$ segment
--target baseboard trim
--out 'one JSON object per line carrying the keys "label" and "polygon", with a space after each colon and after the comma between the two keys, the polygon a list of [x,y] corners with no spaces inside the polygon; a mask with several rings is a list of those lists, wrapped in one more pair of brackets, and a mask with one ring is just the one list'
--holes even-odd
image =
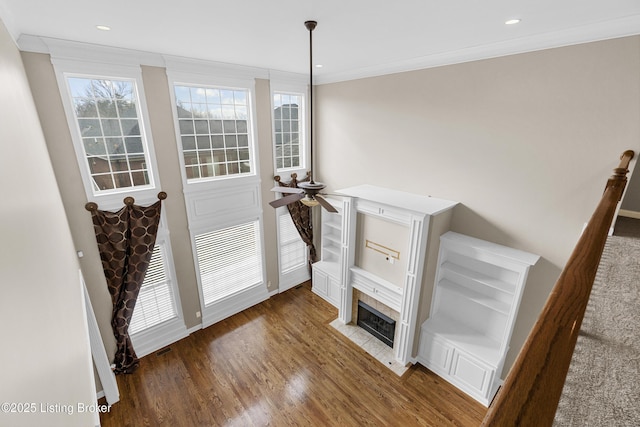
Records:
{"label": "baseboard trim", "polygon": [[621,216],[627,217],[629,218],[640,219],[640,212],[636,211],[621,209],[620,208],[618,215]]}
{"label": "baseboard trim", "polygon": [[190,335],[195,332],[199,330],[203,329],[203,327],[202,323],[200,323],[188,329],[187,330],[187,334]]}

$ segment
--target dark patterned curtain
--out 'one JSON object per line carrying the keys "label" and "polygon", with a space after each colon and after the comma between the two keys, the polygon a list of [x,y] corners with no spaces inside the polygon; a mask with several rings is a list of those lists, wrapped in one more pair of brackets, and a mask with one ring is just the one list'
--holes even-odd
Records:
{"label": "dark patterned curtain", "polygon": [[116,373],[133,373],[139,365],[139,360],[135,352],[128,332],[136,301],[154,249],[160,218],[162,200],[166,198],[166,193],[162,192],[157,196],[160,200],[152,205],[145,207],[134,205],[134,198],[128,197],[124,200],[125,206],[117,212],[100,211],[95,203],[88,203],[85,208],[91,212],[99,251],[113,306],[111,323],[117,346],[114,361]]}
{"label": "dark patterned curtain", "polygon": [[[309,260],[311,264],[316,261],[316,250],[313,241],[312,214],[312,208],[303,204],[302,202],[298,201],[287,205],[290,214],[294,224],[301,238],[307,246],[309,251]],[[282,182],[280,176],[273,177],[279,186],[297,188],[297,183],[307,181],[310,179],[309,173],[305,179],[298,181],[296,173],[291,173],[291,181],[287,183]]]}

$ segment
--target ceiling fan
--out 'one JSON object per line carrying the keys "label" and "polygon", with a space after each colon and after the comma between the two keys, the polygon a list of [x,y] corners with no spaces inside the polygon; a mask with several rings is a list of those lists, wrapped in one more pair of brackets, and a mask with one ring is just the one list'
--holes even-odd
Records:
{"label": "ceiling fan", "polygon": [[320,205],[328,211],[334,213],[339,212],[319,193],[327,186],[319,182],[314,182],[312,173],[313,169],[313,80],[312,33],[317,25],[317,21],[306,21],[304,24],[309,32],[310,54],[309,58],[310,72],[309,100],[310,112],[309,116],[310,120],[309,133],[311,169],[309,172],[309,181],[297,182],[297,188],[278,186],[273,188],[272,191],[281,193],[287,195],[268,203],[275,208],[283,206],[299,201],[306,205],[311,207]]}

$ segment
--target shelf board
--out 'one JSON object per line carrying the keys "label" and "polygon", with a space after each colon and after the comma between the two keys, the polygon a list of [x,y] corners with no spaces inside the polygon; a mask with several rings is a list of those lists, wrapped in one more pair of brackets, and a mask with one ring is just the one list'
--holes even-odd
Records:
{"label": "shelf board", "polygon": [[329,241],[337,246],[341,246],[341,238],[342,237],[331,234],[323,234],[322,238]]}
{"label": "shelf board", "polygon": [[458,295],[460,299],[464,298],[486,307],[501,314],[508,315],[511,309],[511,305],[502,301],[497,300],[494,298],[468,288],[468,287],[461,285],[446,279],[439,280],[439,285],[444,289],[450,290]]}
{"label": "shelf board", "polygon": [[495,366],[499,364],[501,356],[501,347],[500,343],[489,337],[465,325],[447,317],[439,313],[433,316],[423,323],[422,328],[426,331],[449,342],[453,345],[475,356],[489,364]]}
{"label": "shelf board", "polygon": [[330,221],[328,221],[323,223],[323,225],[324,225],[335,230],[339,232],[341,231],[341,224],[339,223],[334,222]]}
{"label": "shelf board", "polygon": [[446,261],[440,266],[444,271],[444,275],[448,272],[481,285],[487,286],[508,294],[513,295],[515,291],[515,285],[489,276],[476,271],[471,270],[450,261]]}
{"label": "shelf board", "polygon": [[340,256],[340,249],[329,245],[324,245],[322,248],[322,250],[327,252],[339,258]]}

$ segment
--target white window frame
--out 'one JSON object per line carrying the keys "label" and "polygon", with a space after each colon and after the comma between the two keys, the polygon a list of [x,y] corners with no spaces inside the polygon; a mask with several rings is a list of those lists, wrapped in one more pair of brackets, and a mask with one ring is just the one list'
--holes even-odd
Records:
{"label": "white window frame", "polygon": [[[274,74],[270,82],[270,89],[272,134],[273,166],[274,175],[279,175],[283,181],[288,182],[291,178],[292,173],[297,173],[297,179],[301,180],[305,178],[310,164],[310,156],[308,132],[309,114],[308,103],[309,89],[306,76],[286,75]],[[300,117],[305,118],[301,122],[301,162],[299,167],[277,169],[275,151],[275,123],[274,114],[275,110],[274,97],[275,93],[285,93],[303,95],[303,111]],[[276,210],[276,222],[278,249],[279,292],[283,292],[311,278],[306,264],[296,269],[283,271],[282,264],[280,257],[281,249],[280,215],[289,215],[287,207],[281,207]],[[306,255],[308,259],[308,249]]]}
{"label": "white window frame", "polygon": [[[306,158],[307,148],[307,96],[306,92],[301,92],[297,91],[272,89],[271,93],[273,133],[274,163],[274,170],[276,174],[285,173],[290,173],[293,171],[304,170],[308,163]],[[302,101],[298,108],[299,110],[298,116],[299,126],[298,132],[299,140],[299,165],[279,168],[277,166],[277,147],[276,143],[277,137],[275,122],[275,101],[274,99],[276,95],[291,95],[301,97]]]}
{"label": "white window frame", "polygon": [[[255,79],[221,77],[209,74],[202,74],[198,72],[180,71],[171,70],[168,65],[167,72],[173,118],[181,172],[185,194],[194,191],[202,191],[206,189],[218,189],[237,185],[237,181],[243,181],[252,182],[259,181],[259,166],[257,144],[257,139],[255,85]],[[188,181],[180,131],[175,92],[175,85],[194,86],[212,88],[248,91],[248,125],[250,173],[239,174],[211,177]]]}
{"label": "white window frame", "polygon": [[[140,198],[153,198],[158,191],[159,181],[155,152],[151,135],[141,70],[139,66],[104,64],[65,59],[52,58],[59,89],[81,174],[83,183],[88,200],[95,202],[101,206],[105,203],[112,204],[113,200],[121,200],[124,195]],[[78,123],[75,116],[71,93],[67,80],[68,77],[94,78],[101,79],[128,80],[135,82],[138,97],[137,102],[139,115],[138,119],[146,157],[149,163],[148,165],[149,185],[121,188],[98,192],[94,191]]]}
{"label": "white window frame", "polygon": [[[272,133],[273,165],[274,175],[280,175],[284,181],[288,181],[292,173],[296,173],[299,179],[304,179],[309,168],[310,158],[308,131],[309,116],[308,101],[309,92],[308,91],[308,84],[293,80],[294,81],[285,81],[274,79],[270,81],[270,92]],[[303,95],[303,104],[301,107],[300,139],[301,138],[300,148],[301,152],[300,159],[300,165],[297,167],[283,168],[277,169],[275,151],[276,153],[275,144],[276,139],[275,132],[275,119],[274,114],[275,110],[274,97],[277,93],[281,93],[299,95]]]}

